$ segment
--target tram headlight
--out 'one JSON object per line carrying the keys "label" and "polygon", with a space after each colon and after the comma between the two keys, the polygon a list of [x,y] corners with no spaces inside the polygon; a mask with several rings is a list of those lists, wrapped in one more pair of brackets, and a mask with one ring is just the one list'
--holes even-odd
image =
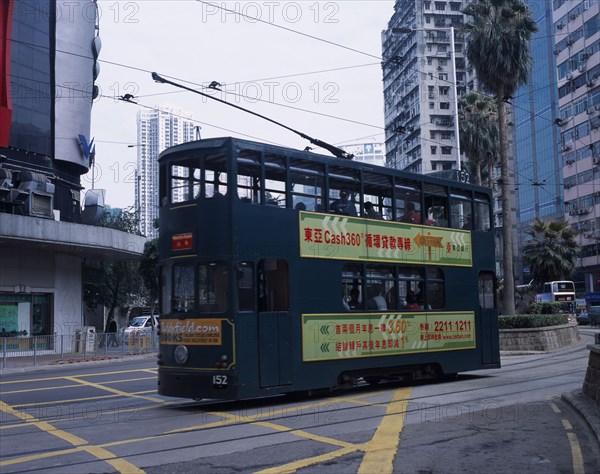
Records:
{"label": "tram headlight", "polygon": [[174,358],[176,363],[181,365],[186,363],[188,361],[189,357],[189,352],[186,346],[182,345],[180,345],[175,348],[174,354]]}

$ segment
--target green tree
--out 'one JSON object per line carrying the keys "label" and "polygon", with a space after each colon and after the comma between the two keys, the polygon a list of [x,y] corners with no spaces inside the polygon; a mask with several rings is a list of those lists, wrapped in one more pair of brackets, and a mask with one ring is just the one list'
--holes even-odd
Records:
{"label": "green tree", "polygon": [[158,238],[145,242],[143,259],[140,263],[139,269],[150,304],[152,314],[154,314],[155,304],[159,296],[160,287],[159,286],[159,276],[158,257],[159,255]]}
{"label": "green tree", "polygon": [[580,248],[575,239],[577,232],[571,228],[569,223],[563,220],[546,220],[536,217],[527,233],[530,239],[525,242],[522,252],[524,264],[530,267],[535,286],[540,289],[544,282],[558,280],[567,280],[574,273]]}
{"label": "green tree", "polygon": [[495,100],[498,114],[499,148],[501,171],[503,236],[504,314],[515,314],[512,224],[512,218],[510,204],[510,187],[508,129],[506,104],[519,86],[527,83],[532,63],[529,45],[532,34],[537,31],[537,27],[526,4],[521,0],[474,0],[465,7],[464,12],[469,18],[465,26],[468,37],[466,55],[470,65],[474,67],[479,82],[486,91],[492,94]]}
{"label": "green tree", "polygon": [[[139,261],[86,261],[83,268],[84,282],[83,298],[86,305],[91,308],[102,305],[108,308],[108,317],[114,316],[116,308],[129,306],[139,299],[144,290],[139,268]],[[119,212],[106,211],[97,225],[139,235],[139,222],[136,214],[130,207]]]}
{"label": "green tree", "polygon": [[499,145],[498,126],[496,104],[491,97],[475,92],[470,92],[459,99],[460,118],[459,126],[461,149],[468,158],[477,184],[482,185],[482,169],[488,178],[488,182],[491,188],[492,170],[496,162]]}

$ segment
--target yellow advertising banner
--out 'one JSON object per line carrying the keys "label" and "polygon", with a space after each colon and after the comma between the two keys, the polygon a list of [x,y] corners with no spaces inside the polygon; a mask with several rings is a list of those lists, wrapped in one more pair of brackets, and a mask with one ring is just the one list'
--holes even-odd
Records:
{"label": "yellow advertising banner", "polygon": [[160,339],[160,343],[174,345],[184,344],[189,345],[222,345],[222,319],[208,319],[162,320],[161,318],[160,325],[161,330]]}
{"label": "yellow advertising banner", "polygon": [[309,258],[335,259],[440,265],[472,266],[471,232],[464,230],[409,224],[398,222],[307,212],[301,211],[299,215],[300,243],[300,256]]}
{"label": "yellow advertising banner", "polygon": [[302,314],[302,335],[303,361],[338,360],[346,358],[389,356],[402,354],[471,349],[476,347],[475,317],[473,312],[414,312],[416,313],[330,314]]}

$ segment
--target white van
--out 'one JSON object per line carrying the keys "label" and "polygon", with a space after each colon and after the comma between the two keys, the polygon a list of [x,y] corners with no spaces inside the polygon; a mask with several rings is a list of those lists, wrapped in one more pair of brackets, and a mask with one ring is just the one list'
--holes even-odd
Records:
{"label": "white van", "polygon": [[129,325],[125,328],[124,332],[124,336],[125,340],[128,340],[129,336],[133,334],[145,333],[149,334],[154,331],[156,333],[158,325],[158,316],[144,315],[134,317],[129,323]]}

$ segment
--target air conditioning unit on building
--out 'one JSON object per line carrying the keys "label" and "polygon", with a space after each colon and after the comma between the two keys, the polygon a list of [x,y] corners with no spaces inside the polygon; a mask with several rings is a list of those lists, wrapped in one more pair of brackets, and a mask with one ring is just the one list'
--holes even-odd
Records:
{"label": "air conditioning unit on building", "polygon": [[570,189],[572,186],[572,184],[568,183],[564,183],[564,188],[566,189]]}
{"label": "air conditioning unit on building", "polygon": [[562,23],[560,23],[556,25],[556,27],[558,30],[562,30],[563,29],[565,25]]}
{"label": "air conditioning unit on building", "polygon": [[567,165],[571,165],[576,161],[573,159],[567,159],[566,162]]}
{"label": "air conditioning unit on building", "polygon": [[29,171],[22,171],[20,174],[20,180],[18,189],[22,191],[27,191],[29,194],[25,202],[25,210],[28,215],[52,219],[54,218],[53,207],[53,201],[55,188],[54,184],[50,183],[48,177],[40,173]]}
{"label": "air conditioning unit on building", "polygon": [[567,151],[571,150],[572,146],[570,142],[566,143],[562,146],[562,151]]}
{"label": "air conditioning unit on building", "polygon": [[592,159],[594,165],[600,165],[600,157],[593,157],[593,161]]}

